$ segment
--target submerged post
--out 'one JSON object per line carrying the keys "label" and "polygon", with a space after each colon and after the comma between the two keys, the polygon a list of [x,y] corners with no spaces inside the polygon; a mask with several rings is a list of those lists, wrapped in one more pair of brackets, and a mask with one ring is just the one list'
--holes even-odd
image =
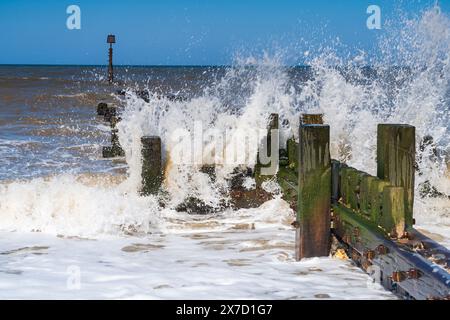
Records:
{"label": "submerged post", "polygon": [[111,84],[112,83],[114,78],[113,71],[113,62],[112,64],[113,53],[112,44],[116,42],[115,39],[115,35],[108,35],[107,39],[107,43],[110,45],[109,50],[109,56],[108,75],[108,80]]}
{"label": "submerged post", "polygon": [[331,199],[331,163],[329,149],[329,134],[330,130],[328,125],[301,125],[299,131],[299,152],[298,175],[299,183],[298,204],[296,242],[296,261],[304,258],[320,256],[328,256],[330,248],[330,231],[331,217],[330,213]]}
{"label": "submerged post", "polygon": [[392,186],[404,188],[404,197],[405,223],[406,227],[411,227],[413,223],[414,182],[415,174],[415,126],[399,124],[379,124],[377,138],[377,174],[378,178],[389,181]]}
{"label": "submerged post", "polygon": [[160,137],[156,136],[145,136],[141,138],[142,150],[142,186],[141,193],[144,195],[157,194],[160,188],[162,181],[162,154],[161,141]]}
{"label": "submerged post", "polygon": [[314,114],[302,113],[300,117],[300,124],[323,124],[323,114]]}

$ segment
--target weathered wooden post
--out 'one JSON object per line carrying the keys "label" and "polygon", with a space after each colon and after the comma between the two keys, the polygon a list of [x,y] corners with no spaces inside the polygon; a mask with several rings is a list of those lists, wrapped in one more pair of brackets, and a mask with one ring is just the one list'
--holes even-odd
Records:
{"label": "weathered wooden post", "polygon": [[141,138],[142,150],[142,185],[141,194],[146,195],[157,194],[160,188],[162,181],[163,177],[162,168],[162,152],[161,141],[160,137],[156,136],[145,136]]}
{"label": "weathered wooden post", "polygon": [[378,178],[389,181],[392,186],[400,187],[404,187],[404,193],[405,221],[406,227],[411,227],[413,224],[414,180],[415,174],[415,127],[409,125],[399,124],[379,124],[377,138],[377,174]]}
{"label": "weathered wooden post", "polygon": [[109,56],[108,75],[108,80],[111,84],[112,83],[114,78],[113,71],[113,65],[112,61],[113,53],[112,44],[116,42],[115,37],[115,35],[108,35],[107,38],[107,43],[110,45],[109,50]]}
{"label": "weathered wooden post", "polygon": [[[296,143],[295,139],[296,138],[292,137],[287,140],[286,146],[287,150],[288,162],[289,167],[297,172],[298,160],[298,143]],[[323,124],[323,114],[310,114],[304,113],[300,115],[299,120],[300,125],[305,124]]]}
{"label": "weathered wooden post", "polygon": [[331,163],[329,150],[330,132],[328,125],[300,125],[299,134],[299,146],[298,181],[299,185],[298,204],[296,242],[296,261],[304,258],[320,256],[328,256],[330,248],[330,231],[331,217],[330,213],[331,199]]}

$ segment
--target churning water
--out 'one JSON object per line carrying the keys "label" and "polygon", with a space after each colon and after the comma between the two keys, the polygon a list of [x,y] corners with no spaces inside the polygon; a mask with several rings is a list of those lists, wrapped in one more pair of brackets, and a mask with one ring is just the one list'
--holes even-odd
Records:
{"label": "churning water", "polygon": [[[305,112],[322,112],[331,129],[331,155],[363,171],[375,174],[376,130],[378,123],[405,123],[416,126],[417,142],[429,135],[434,142],[417,149],[419,173],[416,177],[415,215],[418,225],[448,246],[450,235],[450,199],[421,193],[421,187],[426,180],[443,195],[450,195],[449,153],[450,145],[450,19],[435,7],[412,19],[405,19],[378,41],[380,56],[372,59],[362,52],[352,58],[341,59],[332,46],[321,50],[304,49],[307,67],[285,67],[282,55],[240,58],[230,67],[116,67],[118,85],[108,86],[101,75],[106,72],[102,67],[0,66],[0,214],[1,244],[5,288],[28,271],[31,277],[42,271],[38,253],[49,254],[47,269],[57,268],[60,273],[42,278],[40,286],[56,285],[68,264],[82,265],[87,270],[91,295],[95,297],[186,297],[219,286],[223,297],[303,297],[293,293],[292,276],[300,265],[292,262],[293,233],[289,226],[294,214],[285,203],[277,197],[258,209],[231,211],[200,217],[175,212],[174,208],[189,195],[195,195],[209,205],[216,206],[227,197],[227,180],[234,168],[222,157],[216,158],[216,178],[213,182],[196,164],[206,160],[204,154],[197,155],[192,164],[168,166],[164,188],[167,193],[165,208],[155,196],[139,197],[141,161],[140,156],[140,139],[144,134],[161,136],[167,163],[174,147],[173,132],[180,129],[195,132],[197,123],[201,123],[203,131],[227,132],[222,144],[246,155],[244,165],[253,166],[257,149],[240,142],[238,133],[265,127],[270,113],[279,113],[283,140],[297,134],[299,114]],[[331,297],[343,297],[340,289],[356,281],[356,290],[344,292],[349,297],[367,293],[371,298],[379,296],[380,288],[358,289],[367,280],[347,263],[318,259],[313,262],[323,267],[323,276],[314,278],[312,269],[303,274],[308,285],[328,282],[327,292],[305,291],[304,298],[327,293]],[[120,105],[122,121],[118,125],[120,142],[126,153],[126,161],[101,159],[101,146],[109,144],[110,128],[95,116],[95,105],[101,101]],[[127,288],[128,274],[119,268],[124,259],[131,259],[137,268],[128,267],[131,273],[146,273],[145,264],[184,264],[173,260],[176,255],[185,256],[188,266],[172,269],[180,274],[187,270],[206,279],[162,276],[153,266],[154,281],[137,276],[131,281],[135,287]],[[260,273],[277,271],[289,289],[271,292],[272,278],[251,292],[242,283]],[[209,257],[203,265],[198,256],[209,256],[211,250],[223,250],[222,262],[227,268]],[[333,274],[351,277],[335,288],[327,277]],[[67,244],[82,252],[71,259],[60,253]],[[100,271],[108,264],[114,269],[118,278],[103,278]],[[146,89],[150,92],[148,103],[133,94],[133,89]],[[110,252],[108,263],[96,257],[96,248]],[[203,149],[211,148],[218,142],[204,134]],[[109,296],[96,288],[111,289],[118,285],[122,291]],[[38,293],[25,286],[16,296],[33,296]],[[59,238],[38,237],[27,232],[58,235]],[[124,98],[115,95],[116,89],[129,88]],[[211,267],[224,273],[210,280]],[[245,269],[243,273],[229,274],[228,268]],[[143,283],[143,279],[154,287],[149,294]],[[234,296],[226,289],[233,285],[238,288]],[[191,288],[175,296],[179,286]],[[28,270],[23,260],[31,256],[32,260]],[[123,250],[113,253],[109,243]],[[177,96],[183,99],[168,99],[166,95]],[[92,244],[83,237],[97,240]],[[15,242],[9,241],[13,230]],[[130,252],[140,255],[129,258]]]}

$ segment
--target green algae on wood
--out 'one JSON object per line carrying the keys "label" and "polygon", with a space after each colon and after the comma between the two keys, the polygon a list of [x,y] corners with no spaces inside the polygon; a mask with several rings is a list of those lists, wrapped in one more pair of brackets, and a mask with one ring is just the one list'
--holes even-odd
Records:
{"label": "green algae on wood", "polygon": [[299,180],[298,208],[297,221],[298,225],[296,243],[296,260],[309,257],[326,256],[329,254],[330,246],[330,231],[331,217],[330,213],[331,197],[331,162],[329,150],[330,132],[328,125],[301,125],[299,131]]}
{"label": "green algae on wood", "polygon": [[382,207],[383,191],[385,187],[389,186],[388,182],[376,178],[371,181],[369,188],[369,192],[368,199],[370,210],[370,220],[379,226],[381,223]]}
{"label": "green algae on wood", "polygon": [[405,232],[405,214],[404,189],[401,187],[392,187],[384,187],[383,194],[383,207],[381,221],[381,225],[391,237],[396,238],[403,236]]}
{"label": "green algae on wood", "polygon": [[294,137],[288,139],[286,144],[287,146],[288,161],[289,161],[288,167],[296,172],[298,171],[298,144],[295,140]]}
{"label": "green algae on wood", "polygon": [[413,225],[414,180],[415,176],[415,127],[409,125],[399,124],[379,124],[377,138],[377,176],[381,179],[389,181],[391,185],[404,188],[404,197],[406,216],[406,226],[408,227]]}

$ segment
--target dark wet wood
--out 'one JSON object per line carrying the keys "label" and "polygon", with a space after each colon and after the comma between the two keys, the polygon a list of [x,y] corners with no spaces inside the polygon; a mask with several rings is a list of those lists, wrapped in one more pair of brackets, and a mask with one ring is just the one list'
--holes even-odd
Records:
{"label": "dark wet wood", "polygon": [[297,221],[299,228],[296,241],[296,260],[309,257],[328,256],[330,248],[330,227],[331,219],[330,214],[331,192],[331,163],[329,149],[329,125],[301,125],[299,131],[299,188]]}
{"label": "dark wet wood", "polygon": [[162,156],[161,139],[157,136],[145,136],[141,138],[142,148],[142,187],[141,192],[143,195],[156,194],[159,192],[162,182],[163,177]]}

